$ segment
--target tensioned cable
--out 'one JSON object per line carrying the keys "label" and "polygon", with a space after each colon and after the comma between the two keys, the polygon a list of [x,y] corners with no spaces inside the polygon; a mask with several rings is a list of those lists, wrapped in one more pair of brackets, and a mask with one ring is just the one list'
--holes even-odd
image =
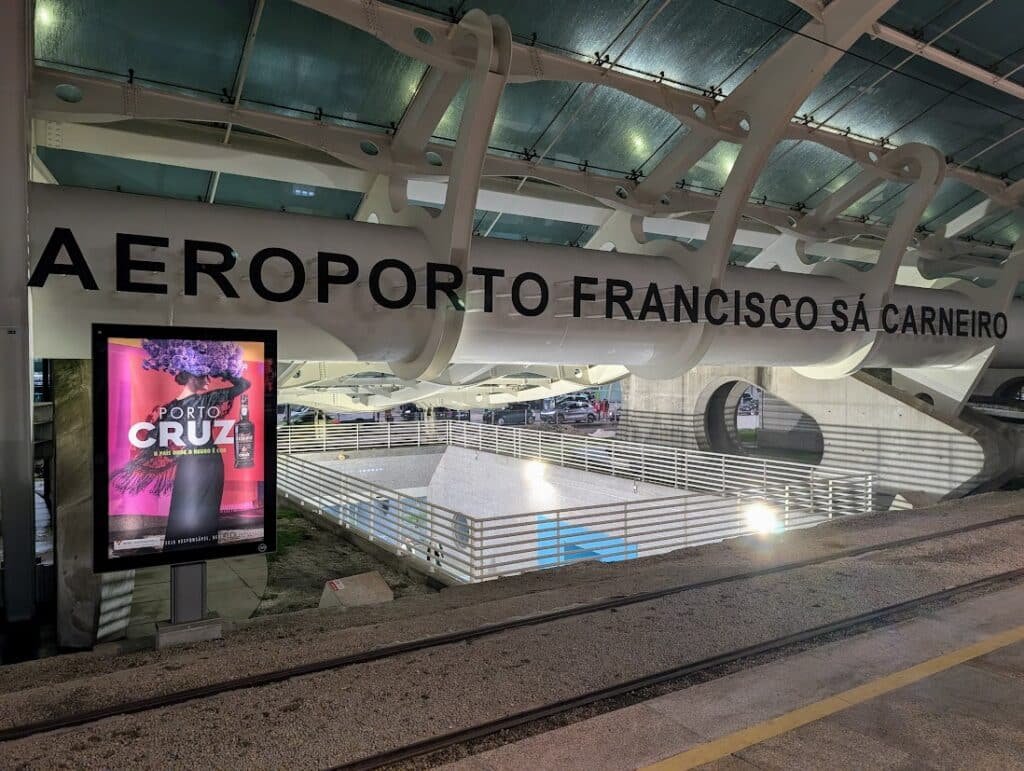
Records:
{"label": "tensioned cable", "polygon": [[[536,159],[536,164],[540,164],[572,124],[592,98],[601,84],[595,82],[590,87],[577,107],[564,123],[562,127]],[[663,0],[654,12],[633,34],[609,65],[610,69],[615,67],[621,59],[629,50],[641,35],[647,29],[669,4],[672,0]],[[637,17],[641,11],[648,6],[651,0],[647,1],[627,23],[623,29],[607,47],[603,53],[605,55]],[[483,236],[488,236],[502,216],[503,212],[498,212]],[[526,175],[522,177],[516,188],[516,193],[520,192],[530,176]]]}

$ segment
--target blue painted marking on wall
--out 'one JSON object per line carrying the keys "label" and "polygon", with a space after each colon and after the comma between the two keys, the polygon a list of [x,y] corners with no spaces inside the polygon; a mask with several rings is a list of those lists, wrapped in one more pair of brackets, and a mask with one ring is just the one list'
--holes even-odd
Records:
{"label": "blue painted marking on wall", "polygon": [[628,560],[637,557],[637,547],[626,543],[625,539],[577,525],[558,524],[557,519],[539,514],[537,520],[537,561],[540,566],[551,566],[559,563],[559,551],[561,551],[561,563],[590,559],[597,559],[603,562],[611,562]]}

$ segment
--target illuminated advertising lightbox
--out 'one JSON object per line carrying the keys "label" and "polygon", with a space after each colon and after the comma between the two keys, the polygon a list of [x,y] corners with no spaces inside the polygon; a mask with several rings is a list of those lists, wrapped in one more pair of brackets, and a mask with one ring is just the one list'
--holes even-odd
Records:
{"label": "illuminated advertising lightbox", "polygon": [[95,491],[94,570],[102,572],[272,551],[275,547],[276,459],[276,332],[116,325],[93,325]]}

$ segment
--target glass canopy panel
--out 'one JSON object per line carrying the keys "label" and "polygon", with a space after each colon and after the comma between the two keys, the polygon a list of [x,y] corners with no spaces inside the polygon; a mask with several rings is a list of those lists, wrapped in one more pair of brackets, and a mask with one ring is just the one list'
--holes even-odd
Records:
{"label": "glass canopy panel", "polygon": [[926,42],[934,41],[934,47],[953,53],[960,58],[987,69],[993,67],[995,72],[1007,72],[1021,62],[1021,28],[1024,23],[1024,9],[1018,0],[997,0],[983,7],[980,0],[955,0],[951,2],[938,3],[934,0],[902,0],[883,16],[882,22],[905,33]]}
{"label": "glass canopy panel", "polygon": [[327,114],[350,122],[385,126],[399,121],[417,88],[426,66],[395,51],[369,34],[287,0],[267,0],[243,92],[246,100],[304,112],[315,112],[319,107]]}
{"label": "glass canopy panel", "polygon": [[485,212],[483,217],[478,220],[476,231],[489,237],[511,240],[524,240],[540,243],[577,246],[586,244],[597,228],[593,226],[504,213]]}
{"label": "glass canopy panel", "polygon": [[894,198],[899,195],[908,186],[903,183],[888,181],[877,187],[855,202],[842,213],[847,216],[858,217],[874,217],[876,210],[880,210]]}
{"label": "glass canopy panel", "polygon": [[784,140],[776,145],[752,191],[752,197],[757,198],[765,197],[768,201],[792,206],[798,203],[807,203],[809,198],[824,187],[836,181],[851,164],[847,157],[824,146],[808,141]]}
{"label": "glass canopy panel", "polygon": [[922,224],[930,230],[936,230],[987,199],[984,194],[965,184],[953,179],[946,178],[940,187],[935,197],[928,207],[922,220]]}
{"label": "glass canopy panel", "polygon": [[37,0],[35,14],[35,55],[40,62],[72,67],[127,78],[131,68],[136,79],[144,82],[168,85],[190,91],[217,94],[232,89],[251,17],[252,0],[182,0],[172,3],[155,0]]}
{"label": "glass canopy panel", "polygon": [[722,189],[739,153],[741,146],[737,144],[723,141],[718,143],[696,163],[688,170],[684,172],[683,177],[688,188],[706,192],[718,192]]}
{"label": "glass canopy panel", "polygon": [[550,126],[532,144],[540,153],[552,146],[546,156],[549,160],[575,164],[589,161],[590,166],[625,174],[634,169],[640,169],[655,156],[680,125],[678,120],[666,112],[628,94],[604,86],[580,88]]}
{"label": "glass canopy panel", "polygon": [[499,14],[508,21],[514,37],[522,41],[531,41],[535,32],[538,43],[591,57],[595,51],[604,50],[636,13],[639,3],[620,0],[561,0],[555,3],[544,0],[426,0],[386,0],[391,4],[451,20],[452,14],[461,15],[473,8],[479,8],[490,14]]}
{"label": "glass canopy panel", "polygon": [[207,191],[211,175],[206,171],[66,150],[38,147],[37,154],[60,184],[64,185],[180,199],[203,200]]}
{"label": "glass canopy panel", "polygon": [[[492,149],[517,152],[527,148],[534,149],[533,144],[564,106],[576,88],[575,84],[560,82],[541,81],[521,84],[508,84],[503,93],[489,142]],[[454,141],[456,137],[465,102],[467,86],[463,85],[435,130],[436,137]]]}
{"label": "glass canopy panel", "polygon": [[[972,204],[962,205],[973,199],[973,189],[955,179],[947,178],[943,182],[925,210],[920,222],[933,230],[967,210]],[[872,215],[886,222],[892,222],[911,190],[909,185],[904,190],[876,209]]]}
{"label": "glass canopy panel", "polygon": [[987,171],[998,174],[1010,166],[1016,165],[1013,161],[1015,147],[1019,159],[1020,144],[1012,142],[1014,133],[1024,125],[1024,121],[954,95],[948,95],[917,118],[893,134],[892,141],[898,145],[921,142],[936,148],[956,162],[980,166]]}
{"label": "glass canopy panel", "polygon": [[810,210],[820,205],[827,197],[841,188],[845,184],[853,179],[860,173],[861,169],[857,163],[852,162],[847,159],[847,165],[843,167],[840,171],[806,198],[804,203]]}
{"label": "glass canopy panel", "polygon": [[986,242],[994,242],[1002,245],[1013,246],[1024,232],[1024,212],[1012,211],[974,230],[969,230],[966,234],[979,241]]}
{"label": "glass canopy panel", "polygon": [[831,115],[841,108],[844,102],[854,96],[858,87],[865,88],[905,57],[906,53],[879,40],[863,36],[837,62],[826,74],[796,113],[811,116],[817,121],[824,121],[836,126],[830,119]]}
{"label": "glass canopy panel", "polygon": [[[654,75],[664,72],[666,78],[698,88],[721,87],[743,73],[748,73],[766,57],[766,53],[789,37],[791,33],[780,28],[776,22],[795,21],[800,14],[786,0],[768,0],[735,4],[746,7],[749,13],[711,0],[678,0],[671,4],[646,28],[620,60],[621,65]],[[627,41],[644,20],[641,16],[624,37]]]}
{"label": "glass canopy panel", "polygon": [[351,218],[355,214],[363,196],[356,192],[228,174],[222,174],[219,181],[215,199],[217,203],[245,206],[255,208],[338,218]]}

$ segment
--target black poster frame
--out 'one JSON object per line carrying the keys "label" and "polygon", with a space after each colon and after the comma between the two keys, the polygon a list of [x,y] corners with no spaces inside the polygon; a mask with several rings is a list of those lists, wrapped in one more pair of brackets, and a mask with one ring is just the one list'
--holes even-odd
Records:
{"label": "black poster frame", "polygon": [[[232,329],[101,323],[92,325],[93,477],[93,569],[95,573],[102,573],[255,554],[267,554],[276,550],[277,466],[277,332],[272,330]],[[262,541],[197,547],[193,549],[177,549],[173,552],[109,557],[109,483],[111,471],[109,467],[108,346],[110,338],[186,339],[261,343],[264,347],[264,358],[267,365],[262,386],[264,390],[263,428],[264,444],[264,537]]]}

